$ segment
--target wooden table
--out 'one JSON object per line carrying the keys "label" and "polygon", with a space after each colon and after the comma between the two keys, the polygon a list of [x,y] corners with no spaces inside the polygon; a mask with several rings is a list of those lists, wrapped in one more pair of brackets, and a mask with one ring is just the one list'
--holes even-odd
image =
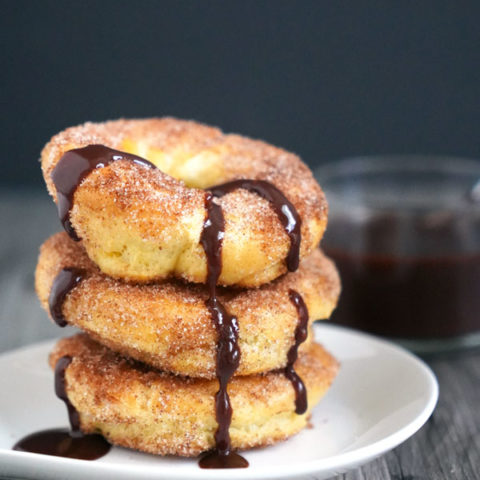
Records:
{"label": "wooden table", "polygon": [[[436,411],[426,425],[413,437],[397,448],[378,459],[354,471],[338,476],[335,480],[427,480],[448,479],[469,480],[480,479],[480,350],[459,354],[427,359],[438,378],[440,386],[440,399]],[[1,327],[0,342],[0,352],[45,339],[67,335],[65,330],[59,329],[49,322],[34,293],[33,277],[39,245],[52,233],[60,229],[54,205],[45,192],[18,191],[0,191],[0,323]]]}

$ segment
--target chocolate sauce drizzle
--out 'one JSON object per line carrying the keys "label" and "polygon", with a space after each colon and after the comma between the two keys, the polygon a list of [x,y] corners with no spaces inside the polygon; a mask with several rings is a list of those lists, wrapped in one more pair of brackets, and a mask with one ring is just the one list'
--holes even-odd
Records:
{"label": "chocolate sauce drizzle", "polygon": [[240,359],[240,349],[238,343],[239,328],[236,316],[229,314],[217,296],[217,282],[222,270],[222,260],[221,256],[225,222],[221,207],[215,203],[211,194],[207,193],[205,201],[207,213],[202,232],[200,242],[205,252],[207,260],[207,285],[209,296],[206,304],[211,314],[218,334],[216,360],[216,373],[219,384],[219,389],[215,396],[215,410],[218,426],[215,436],[216,448],[201,459],[199,465],[203,468],[243,468],[248,467],[248,463],[244,458],[232,451],[231,441],[229,430],[233,413],[227,389],[228,383],[239,365]]}
{"label": "chocolate sauce drizzle", "polygon": [[255,193],[270,202],[284,227],[290,239],[290,248],[286,260],[288,271],[297,271],[299,264],[301,237],[301,218],[293,204],[289,201],[281,191],[272,184],[263,180],[259,180],[239,179],[216,186],[209,189],[215,197],[220,197],[237,189],[245,189]]}
{"label": "chocolate sauce drizzle", "polygon": [[[227,390],[228,383],[238,366],[240,359],[240,351],[238,343],[238,326],[237,319],[228,313],[216,296],[216,285],[222,269],[221,254],[225,223],[222,208],[213,201],[213,197],[220,197],[239,188],[254,192],[269,201],[276,212],[290,239],[290,247],[286,261],[289,272],[297,270],[299,263],[301,236],[301,219],[292,203],[273,185],[266,181],[242,179],[212,187],[206,197],[207,218],[204,225],[200,241],[207,257],[207,285],[209,292],[207,303],[218,332],[216,368],[219,388],[215,398],[216,417],[218,425],[215,435],[216,449],[203,457],[199,463],[202,468],[240,468],[248,466],[248,462],[242,457],[232,452],[229,431],[232,415],[232,410]],[[304,413],[307,408],[306,390],[304,384],[293,368],[293,364],[297,358],[298,346],[307,338],[308,312],[301,296],[292,290],[289,294],[299,313],[300,321],[295,333],[295,345],[290,349],[285,374],[292,383],[296,396],[296,413]]]}
{"label": "chocolate sauce drizzle", "polygon": [[289,295],[290,301],[294,304],[297,310],[299,319],[295,332],[295,343],[291,347],[287,355],[287,364],[284,371],[285,376],[290,380],[295,392],[295,405],[297,414],[302,414],[306,412],[308,405],[306,388],[303,382],[294,369],[294,364],[298,357],[298,347],[306,340],[308,333],[308,318],[309,320],[308,310],[302,297],[299,293],[292,289],[289,289]]}
{"label": "chocolate sauce drizzle", "polygon": [[[216,449],[202,458],[199,463],[202,468],[243,468],[249,465],[244,458],[232,451],[229,429],[233,413],[227,389],[228,383],[238,367],[240,360],[240,349],[238,343],[239,328],[236,317],[229,314],[217,296],[217,284],[222,268],[222,261],[221,257],[225,223],[221,207],[214,202],[213,197],[219,197],[240,188],[253,192],[270,202],[290,238],[290,246],[286,261],[288,270],[293,271],[298,269],[299,264],[301,237],[301,219],[293,204],[272,184],[266,181],[241,179],[213,187],[207,195],[205,201],[207,217],[204,223],[200,241],[207,258],[207,285],[209,296],[206,304],[212,316],[218,335],[216,359],[216,373],[219,384],[219,389],[215,396],[215,410],[218,426],[215,436]],[[53,171],[51,177],[57,192],[57,206],[62,225],[68,234],[77,242],[79,238],[70,221],[70,215],[75,191],[85,177],[96,168],[102,168],[117,160],[128,160],[149,168],[156,168],[153,164],[145,159],[99,145],[90,145],[68,151],[63,155]],[[296,413],[304,413],[307,407],[306,392],[303,383],[294,370],[293,365],[297,357],[298,347],[305,339],[307,334],[308,314],[306,307],[300,295],[292,290],[289,294],[299,313],[300,320],[295,333],[295,345],[290,348],[285,374],[294,385],[296,396]],[[58,325],[63,326],[67,323],[62,313],[62,306],[66,295],[82,278],[82,271],[67,268],[61,271],[55,280],[49,299],[50,312]],[[78,415],[64,392],[64,370],[70,361],[60,359],[58,369],[60,373],[56,376],[57,395],[65,401],[68,410],[73,432],[77,432]]]}
{"label": "chocolate sauce drizzle", "polygon": [[50,429],[34,433],[23,438],[13,446],[14,450],[33,453],[87,460],[95,460],[105,455],[110,450],[111,446],[101,435],[93,434],[85,435],[80,432],[79,414],[68,398],[66,391],[65,374],[66,369],[72,361],[71,356],[63,356],[57,362],[55,369],[55,393],[65,404],[67,408],[71,430],[65,429]]}
{"label": "chocolate sauce drizzle", "polygon": [[58,326],[65,327],[67,323],[62,311],[63,306],[66,296],[83,278],[84,272],[80,269],[72,267],[66,267],[61,270],[54,279],[48,300],[50,313],[52,318]]}
{"label": "chocolate sauce drizzle", "polygon": [[67,367],[72,363],[72,357],[68,356],[62,356],[57,362],[55,368],[55,392],[57,397],[64,402],[67,408],[72,435],[77,437],[80,432],[80,423],[78,411],[76,409],[72,404],[69,399],[66,392],[66,387],[65,374]]}
{"label": "chocolate sauce drizzle", "polygon": [[73,149],[65,152],[55,167],[51,175],[51,178],[55,186],[57,194],[57,207],[59,216],[62,224],[66,232],[76,241],[80,240],[70,220],[70,213],[73,203],[73,197],[76,190],[83,180],[89,173],[98,168],[102,168],[116,161],[123,160],[127,160],[149,168],[156,168],[154,164],[145,159],[98,144],[93,144],[82,148]]}
{"label": "chocolate sauce drizzle", "polygon": [[[73,197],[76,190],[86,176],[97,168],[102,168],[116,161],[127,160],[149,168],[157,168],[154,164],[143,158],[97,144],[93,144],[85,147],[70,150],[64,153],[52,172],[51,177],[57,192],[57,205],[59,217],[66,232],[76,241],[80,240],[70,220],[70,214],[73,203]],[[254,192],[271,203],[286,231],[290,240],[290,248],[286,260],[288,271],[294,271],[298,269],[299,264],[301,237],[301,218],[294,206],[279,189],[269,182],[262,180],[239,179],[212,187],[210,191],[213,196],[220,197],[239,188]]]}

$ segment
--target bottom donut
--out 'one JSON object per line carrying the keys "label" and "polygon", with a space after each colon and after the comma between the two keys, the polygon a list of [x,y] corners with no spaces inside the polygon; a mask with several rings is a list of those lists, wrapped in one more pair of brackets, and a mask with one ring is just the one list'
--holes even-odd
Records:
{"label": "bottom donut", "polygon": [[[69,400],[78,412],[81,430],[85,433],[100,433],[113,444],[159,455],[196,456],[215,447],[214,434],[217,428],[214,406],[214,396],[218,388],[218,381],[181,377],[159,371],[119,355],[92,340],[86,334],[79,334],[59,341],[50,355],[50,365],[54,368],[61,356],[70,356],[72,360],[65,371],[66,392]],[[312,408],[326,392],[337,373],[338,365],[335,359],[318,344],[312,343],[309,349],[301,355],[295,364],[295,370],[302,379],[308,391],[308,411],[300,416],[295,413],[295,395],[293,387],[282,371],[258,375],[235,377],[228,386],[233,412],[230,434],[233,448],[239,450],[270,445],[297,433],[306,426]]]}

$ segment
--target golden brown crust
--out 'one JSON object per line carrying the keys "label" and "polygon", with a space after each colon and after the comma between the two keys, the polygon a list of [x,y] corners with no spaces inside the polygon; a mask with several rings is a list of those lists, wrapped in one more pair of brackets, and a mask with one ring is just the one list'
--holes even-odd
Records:
{"label": "golden brown crust", "polygon": [[[209,295],[203,285],[188,285],[175,280],[146,285],[130,284],[109,278],[96,267],[81,247],[62,232],[53,236],[42,245],[36,272],[36,289],[43,306],[48,312],[48,299],[53,281],[62,268],[75,267],[85,270],[85,278],[67,297],[63,307],[63,313],[69,324],[79,327],[98,341],[117,351],[167,371],[189,376],[214,378],[215,374],[215,349],[217,334],[205,301]],[[298,314],[288,295],[289,288],[298,291],[305,300],[312,320],[328,318],[336,304],[340,288],[338,274],[332,262],[317,250],[303,261],[297,272],[288,274],[258,289],[221,289],[219,297],[229,312],[237,316],[240,330],[239,341],[242,354],[238,375],[246,375],[268,371],[285,366],[288,350],[293,342],[295,329],[298,323]]]}
{"label": "golden brown crust", "polygon": [[[66,354],[74,358],[66,371],[67,396],[80,413],[81,428],[85,432],[100,432],[112,443],[160,455],[194,456],[215,446],[213,436],[217,426],[214,411],[214,395],[218,388],[217,380],[186,379],[160,372],[123,358],[85,336],[81,334],[70,338],[60,340],[50,355],[50,364],[53,368],[58,359]],[[285,439],[305,427],[312,408],[326,392],[337,373],[338,365],[334,358],[318,344],[312,344],[311,348],[298,359],[295,368],[307,387],[309,408],[305,415],[294,414],[294,392],[290,383],[281,372],[234,378],[228,388],[233,410],[233,416],[230,431],[233,448],[244,449],[272,444]]]}
{"label": "golden brown crust", "polygon": [[[326,226],[327,206],[323,193],[309,170],[296,155],[265,143],[236,135],[223,134],[220,130],[194,122],[168,118],[139,120],[120,120],[102,123],[89,123],[68,129],[53,137],[42,152],[42,168],[49,192],[56,198],[56,191],[50,177],[53,169],[65,151],[94,143],[98,143],[145,157],[157,165],[159,169],[146,169],[126,161],[120,161],[91,173],[76,191],[71,217],[74,227],[83,240],[87,252],[103,271],[111,276],[142,282],[172,276],[203,283],[206,276],[205,255],[199,241],[205,214],[205,190],[198,189],[240,178],[249,178],[269,181],[282,191],[295,206],[302,219],[301,256],[306,257],[318,244]],[[257,286],[268,282],[286,272],[285,259],[289,246],[289,240],[275,212],[268,202],[257,195],[243,190],[237,190],[217,200],[224,210],[226,228],[222,254],[223,268],[219,283],[224,285]]]}

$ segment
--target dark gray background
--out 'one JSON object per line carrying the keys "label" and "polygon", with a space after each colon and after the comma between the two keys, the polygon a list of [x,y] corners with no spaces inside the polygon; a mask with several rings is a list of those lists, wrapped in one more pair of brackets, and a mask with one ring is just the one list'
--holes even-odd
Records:
{"label": "dark gray background", "polygon": [[480,114],[480,1],[412,1],[392,2],[350,1],[100,1],[1,1],[0,30],[2,50],[2,86],[0,90],[2,145],[0,184],[14,186],[22,184],[42,186],[37,158],[44,143],[60,129],[89,120],[164,115],[192,118],[273,142],[298,153],[311,165],[349,155],[379,153],[439,153],[478,157]]}
{"label": "dark gray background", "polygon": [[[37,158],[44,143],[59,130],[85,121],[134,116],[171,115],[194,118],[276,143],[301,154],[312,165],[348,155],[396,152],[453,154],[478,157],[480,114],[480,1],[320,1],[211,0],[179,1],[0,1],[0,81],[1,163],[0,186],[15,187],[16,192],[0,190],[0,352],[47,338],[71,334],[49,323],[34,294],[33,276],[39,244],[60,227],[54,205],[44,190],[18,188],[43,186]],[[477,480],[480,448],[480,371],[479,354],[432,358],[430,364],[440,380],[441,399],[433,417],[418,434],[393,451],[337,480]]]}

